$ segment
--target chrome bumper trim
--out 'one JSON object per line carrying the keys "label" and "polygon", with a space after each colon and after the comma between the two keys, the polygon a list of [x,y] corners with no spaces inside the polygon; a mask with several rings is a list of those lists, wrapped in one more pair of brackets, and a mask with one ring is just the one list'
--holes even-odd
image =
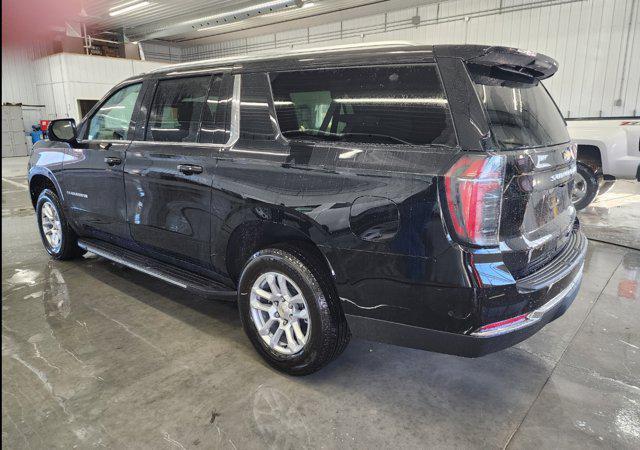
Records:
{"label": "chrome bumper trim", "polygon": [[582,265],[573,280],[559,293],[554,297],[539,308],[528,313],[524,320],[485,331],[476,331],[470,334],[470,336],[481,338],[486,338],[493,337],[513,332],[531,326],[540,320],[550,311],[554,310],[566,297],[575,287],[581,281],[584,265]]}

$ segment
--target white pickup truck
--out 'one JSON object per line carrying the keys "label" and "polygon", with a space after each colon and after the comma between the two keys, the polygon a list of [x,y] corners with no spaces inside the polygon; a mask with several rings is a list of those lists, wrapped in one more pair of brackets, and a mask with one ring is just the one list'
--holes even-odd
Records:
{"label": "white pickup truck", "polygon": [[640,181],[640,117],[633,118],[597,119],[567,119],[568,130],[571,138],[577,145],[577,170],[573,194],[573,201],[576,209],[580,210],[589,205],[598,194],[602,194],[610,189],[616,179],[634,179]]}

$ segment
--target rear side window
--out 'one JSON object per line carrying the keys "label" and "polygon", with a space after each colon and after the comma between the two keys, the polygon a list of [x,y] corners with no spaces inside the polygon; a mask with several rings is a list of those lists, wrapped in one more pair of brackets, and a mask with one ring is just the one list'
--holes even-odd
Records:
{"label": "rear side window", "polygon": [[318,140],[358,143],[455,146],[455,136],[446,98],[435,65],[409,66],[330,69],[275,73],[271,75],[274,103],[281,132],[285,137]]}
{"label": "rear side window", "polygon": [[476,65],[469,65],[469,71],[472,78],[481,103],[486,110],[492,134],[497,144],[504,149],[553,145],[567,142],[570,140],[565,123],[559,111],[547,91],[538,80],[520,81],[524,77],[512,73],[489,67]]}
{"label": "rear side window", "polygon": [[178,79],[159,80],[150,111],[146,135],[146,140],[150,141],[171,142],[196,142],[198,134],[203,107],[206,102],[211,76],[203,76]]}

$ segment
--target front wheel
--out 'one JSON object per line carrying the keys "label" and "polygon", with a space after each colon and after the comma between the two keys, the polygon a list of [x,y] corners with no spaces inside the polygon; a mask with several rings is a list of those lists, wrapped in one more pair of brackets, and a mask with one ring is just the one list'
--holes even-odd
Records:
{"label": "front wheel", "polygon": [[244,330],[259,354],[273,367],[291,375],[305,375],[315,372],[339,355],[349,341],[348,327],[332,282],[317,257],[300,252],[294,248],[284,247],[261,250],[252,256],[244,269],[239,282],[239,309]]}
{"label": "front wheel", "polygon": [[36,206],[36,212],[39,230],[43,244],[47,252],[54,258],[60,260],[69,259],[80,256],[86,252],[77,245],[78,237],[68,223],[65,216],[59,199],[55,192],[49,189],[45,189],[40,193]]}
{"label": "front wheel", "polygon": [[577,171],[574,180],[574,185],[572,193],[572,201],[576,210],[581,210],[587,207],[594,199],[598,193],[599,187],[599,181],[595,172],[588,166],[582,163],[578,162],[576,167]]}

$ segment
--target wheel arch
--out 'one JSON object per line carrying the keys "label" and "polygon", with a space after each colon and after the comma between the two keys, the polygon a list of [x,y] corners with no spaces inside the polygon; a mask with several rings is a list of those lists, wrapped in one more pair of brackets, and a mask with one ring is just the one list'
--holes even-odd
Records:
{"label": "wheel arch", "polygon": [[577,161],[586,165],[598,175],[603,175],[603,165],[602,152],[600,147],[594,143],[577,143]]}
{"label": "wheel arch", "polygon": [[64,199],[61,188],[56,178],[51,171],[43,167],[33,167],[29,174],[29,191],[33,207],[35,208],[37,203],[38,197],[43,190],[48,188],[54,191],[62,203]]}
{"label": "wheel arch", "polygon": [[328,274],[334,279],[334,273],[328,260],[317,244],[309,235],[294,227],[286,224],[267,221],[254,220],[240,223],[229,236],[224,254],[227,273],[233,281],[237,282],[244,266],[249,257],[258,251],[270,247],[284,245],[291,246],[304,254],[314,254],[323,263]]}

